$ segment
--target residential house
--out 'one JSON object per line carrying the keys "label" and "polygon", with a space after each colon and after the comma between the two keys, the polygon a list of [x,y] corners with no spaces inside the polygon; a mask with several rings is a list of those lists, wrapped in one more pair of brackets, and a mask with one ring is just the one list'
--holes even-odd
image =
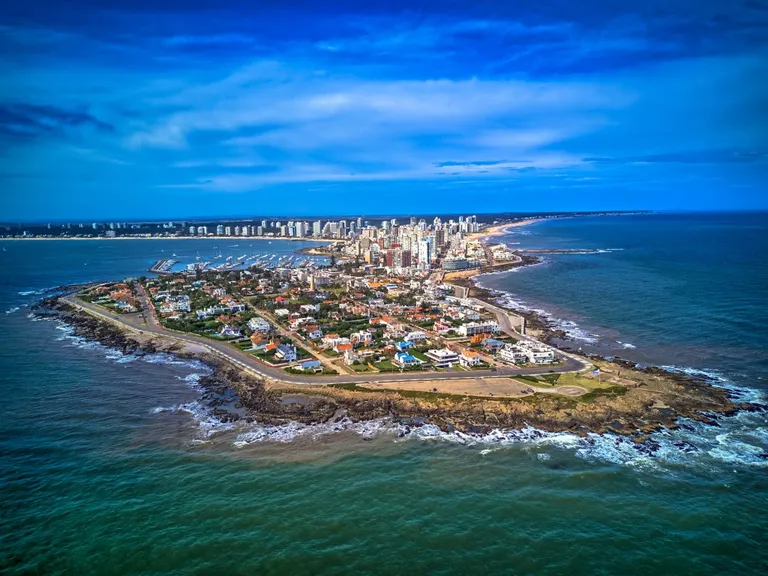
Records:
{"label": "residential house", "polygon": [[316,326],[315,326],[305,328],[307,337],[311,340],[315,340],[319,339],[323,337],[323,333],[321,329]]}
{"label": "residential house", "polygon": [[435,349],[428,350],[425,354],[426,357],[433,361],[436,368],[449,368],[460,361],[457,353],[447,348]]}
{"label": "residential house", "polygon": [[408,332],[404,337],[404,340],[409,341],[418,341],[427,339],[426,333],[419,331]]}
{"label": "residential house", "polygon": [[516,345],[510,344],[506,344],[498,353],[499,358],[504,361],[515,364],[520,364],[528,362],[528,357],[527,353],[520,349]]}
{"label": "residential house", "polygon": [[392,360],[393,364],[394,364],[402,368],[420,365],[421,361],[407,352],[401,352],[396,354],[395,354]]}
{"label": "residential house", "polygon": [[397,348],[398,352],[404,352],[414,346],[414,342],[405,340],[406,341],[401,341],[396,343],[395,346]]}
{"label": "residential house", "polygon": [[483,348],[489,351],[494,352],[501,350],[505,346],[505,342],[496,339],[490,338],[486,338],[482,343]]}
{"label": "residential house", "polygon": [[281,361],[288,362],[294,362],[297,358],[297,354],[295,346],[288,344],[281,344],[277,346],[275,354],[275,358]]}
{"label": "residential house", "polygon": [[271,326],[268,321],[260,317],[254,317],[248,321],[247,325],[250,330],[255,333],[266,334],[271,331]]}
{"label": "residential house", "polygon": [[219,336],[226,338],[238,338],[242,335],[240,330],[231,326],[227,324],[227,325],[223,326],[220,332],[219,331]]}
{"label": "residential house", "polygon": [[462,325],[458,328],[458,332],[462,337],[473,336],[482,333],[489,333],[493,334],[500,331],[499,325],[494,321],[487,321],[485,322],[470,322]]}
{"label": "residential house", "polygon": [[344,351],[344,360],[345,364],[349,366],[360,360],[360,355],[355,352],[351,349]]}
{"label": "residential house", "polygon": [[355,332],[350,335],[350,341],[356,345],[365,346],[370,344],[374,341],[373,335],[370,331],[366,330]]}
{"label": "residential house", "polygon": [[464,349],[459,355],[459,361],[462,366],[467,367],[479,366],[482,362],[482,358],[479,352],[471,349]]}
{"label": "residential house", "polygon": [[353,351],[353,344],[347,339],[345,338],[340,340],[347,340],[345,341],[340,341],[335,344],[333,348],[334,351],[340,354],[344,354],[348,351]]}
{"label": "residential house", "polygon": [[[520,341],[511,347],[512,351],[520,353],[517,357],[524,356],[527,362],[538,364],[552,363],[555,362],[555,355],[552,349],[542,344],[529,341]],[[511,358],[516,357],[511,353],[505,354]]]}
{"label": "residential house", "polygon": [[306,371],[320,372],[323,368],[321,362],[318,360],[313,359],[311,360],[307,360],[302,362],[298,365],[301,370]]}

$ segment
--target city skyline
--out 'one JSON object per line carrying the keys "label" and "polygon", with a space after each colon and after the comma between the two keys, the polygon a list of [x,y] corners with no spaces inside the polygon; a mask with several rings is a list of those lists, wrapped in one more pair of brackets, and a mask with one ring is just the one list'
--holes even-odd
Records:
{"label": "city skyline", "polygon": [[765,33],[768,11],[757,2],[648,2],[637,8],[594,1],[574,7],[567,3],[389,3],[386,8],[358,3],[293,3],[290,9],[269,3],[246,7],[232,1],[117,3],[106,9],[91,0],[75,0],[66,11],[40,9],[40,4],[4,7],[0,37],[5,85],[0,95],[0,177],[3,219],[106,219],[237,217],[255,213],[332,216],[346,206],[370,215],[396,212],[406,202],[410,213],[454,212],[767,209],[768,141],[763,103],[768,95]]}

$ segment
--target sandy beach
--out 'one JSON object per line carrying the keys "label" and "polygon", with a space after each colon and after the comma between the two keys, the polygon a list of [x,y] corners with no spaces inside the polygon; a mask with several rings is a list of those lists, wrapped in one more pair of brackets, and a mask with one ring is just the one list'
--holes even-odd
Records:
{"label": "sandy beach", "polygon": [[519,227],[530,225],[545,220],[544,218],[531,218],[529,219],[521,220],[516,222],[500,224],[488,227],[477,233],[469,235],[469,239],[476,240],[493,237],[502,236],[508,233],[509,229]]}

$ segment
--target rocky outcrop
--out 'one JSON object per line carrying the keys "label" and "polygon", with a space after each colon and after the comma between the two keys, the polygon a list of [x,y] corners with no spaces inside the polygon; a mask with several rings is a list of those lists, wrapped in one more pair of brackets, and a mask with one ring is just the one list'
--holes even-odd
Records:
{"label": "rocky outcrop", "polygon": [[[590,432],[611,432],[624,436],[635,436],[640,450],[653,450],[646,435],[661,428],[676,428],[681,417],[687,417],[716,426],[718,419],[741,410],[766,410],[765,406],[733,401],[726,390],[693,378],[654,367],[641,367],[619,358],[612,361],[636,376],[639,383],[636,387],[621,386],[593,392],[581,397],[567,397],[550,394],[538,394],[518,399],[469,397],[456,395],[374,390],[350,385],[324,386],[266,386],[264,382],[217,356],[188,353],[183,345],[171,337],[142,338],[109,322],[98,319],[56,298],[42,301],[34,310],[38,315],[52,315],[72,326],[76,335],[128,354],[163,352],[203,361],[212,368],[211,374],[200,380],[204,398],[220,420],[230,421],[242,418],[270,424],[281,424],[292,420],[307,424],[333,421],[344,417],[357,421],[390,417],[411,427],[427,423],[436,424],[446,431],[485,432],[495,428],[519,429],[527,425],[550,431],[567,431],[584,436]],[[236,411],[225,409],[222,397],[236,395]],[[652,393],[642,385],[642,375],[652,376],[655,387]],[[301,402],[283,402],[283,397],[294,395],[306,400]]]}

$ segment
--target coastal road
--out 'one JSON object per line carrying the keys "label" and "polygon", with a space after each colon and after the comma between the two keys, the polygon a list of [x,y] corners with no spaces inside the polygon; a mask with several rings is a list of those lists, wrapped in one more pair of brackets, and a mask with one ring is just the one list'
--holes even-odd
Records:
{"label": "coastal road", "polygon": [[[538,367],[524,368],[500,367],[495,371],[472,371],[377,373],[326,375],[309,375],[305,376],[290,374],[279,368],[268,367],[251,356],[225,342],[213,340],[192,334],[170,331],[162,327],[151,312],[152,308],[145,307],[145,312],[132,314],[118,315],[96,305],[78,300],[74,294],[61,299],[70,304],[104,320],[138,331],[201,346],[210,352],[261,377],[282,382],[299,385],[315,385],[420,381],[464,380],[472,378],[482,379],[572,372],[581,370],[585,367],[584,363],[568,356],[562,358],[564,363],[556,367]],[[141,294],[143,300],[146,294]]]}

